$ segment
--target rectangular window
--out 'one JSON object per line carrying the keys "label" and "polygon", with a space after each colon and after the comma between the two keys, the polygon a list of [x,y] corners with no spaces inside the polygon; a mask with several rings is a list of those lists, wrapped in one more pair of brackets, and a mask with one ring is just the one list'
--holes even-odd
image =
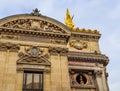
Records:
{"label": "rectangular window", "polygon": [[23,81],[23,91],[43,91],[43,73],[41,72],[27,72],[29,71],[25,72],[27,71],[24,72]]}

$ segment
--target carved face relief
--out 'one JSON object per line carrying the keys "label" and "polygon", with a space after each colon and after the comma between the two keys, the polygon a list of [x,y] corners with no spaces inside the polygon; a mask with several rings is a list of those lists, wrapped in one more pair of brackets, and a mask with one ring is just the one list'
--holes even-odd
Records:
{"label": "carved face relief", "polygon": [[77,40],[74,40],[70,41],[70,46],[75,48],[76,49],[81,50],[87,48],[87,43],[83,41]]}

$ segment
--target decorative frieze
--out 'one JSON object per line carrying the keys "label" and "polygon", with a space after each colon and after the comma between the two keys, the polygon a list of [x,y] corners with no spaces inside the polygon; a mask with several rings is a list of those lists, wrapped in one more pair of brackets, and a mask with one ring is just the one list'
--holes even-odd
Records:
{"label": "decorative frieze", "polygon": [[31,30],[38,31],[50,32],[55,33],[66,33],[64,30],[57,26],[53,24],[46,21],[39,20],[35,19],[16,19],[18,20],[11,21],[7,23],[2,25],[1,27],[11,28],[18,29],[25,29],[29,31]]}
{"label": "decorative frieze", "polygon": [[6,28],[2,27],[2,29],[0,26],[0,34],[1,32],[0,38],[3,39],[7,39],[18,40],[27,41],[42,42],[48,43],[61,44],[67,44],[68,41],[70,36],[65,34],[59,34],[46,32],[38,31],[28,30],[16,29]]}
{"label": "decorative frieze", "polygon": [[19,38],[19,36],[18,35],[6,34],[1,34],[0,37],[2,39],[9,39],[18,40]]}
{"label": "decorative frieze", "polygon": [[49,47],[49,53],[52,54],[57,55],[55,54],[66,55],[67,52],[68,54],[68,49],[67,48],[55,47]]}
{"label": "decorative frieze", "polygon": [[18,52],[20,48],[20,46],[16,44],[14,44],[7,42],[9,43],[0,43],[0,51],[5,51],[14,52]]}
{"label": "decorative frieze", "polygon": [[100,37],[100,34],[91,34],[87,33],[89,34],[79,33],[75,33],[73,31],[71,37],[75,39],[79,39],[85,41],[98,41]]}

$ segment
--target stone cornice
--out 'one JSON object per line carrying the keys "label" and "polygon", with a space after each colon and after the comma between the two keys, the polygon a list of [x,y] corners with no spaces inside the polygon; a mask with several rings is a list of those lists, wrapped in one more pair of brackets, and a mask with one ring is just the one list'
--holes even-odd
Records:
{"label": "stone cornice", "polygon": [[[0,33],[3,34],[10,34],[20,36],[26,36],[24,37],[29,36],[37,38],[37,37],[44,38],[48,38],[46,39],[50,38],[49,39],[51,38],[51,42],[50,40],[51,44],[52,42],[57,43],[58,42],[59,44],[59,42],[63,44],[65,43],[66,45],[68,41],[70,36],[69,34],[65,34],[57,33],[49,32],[35,31],[31,30],[19,29],[10,28],[0,27]],[[55,39],[59,39],[60,40],[55,40]],[[22,38],[20,37],[16,39]]]}
{"label": "stone cornice", "polygon": [[85,33],[72,32],[71,37],[74,38],[78,38],[83,40],[87,40],[88,41],[89,40],[98,41],[101,35],[102,34],[97,34]]}
{"label": "stone cornice", "polygon": [[89,53],[75,52],[69,52],[68,55],[68,61],[74,61],[81,62],[79,61],[86,62],[99,63],[103,64],[105,67],[107,65],[109,61],[108,57],[102,54]]}
{"label": "stone cornice", "polygon": [[1,33],[5,33],[18,34],[31,35],[45,36],[54,37],[63,38],[67,38],[71,35],[67,34],[62,34],[58,33],[46,32],[36,31],[30,30],[20,29],[8,28],[4,27],[0,27],[0,31]]}

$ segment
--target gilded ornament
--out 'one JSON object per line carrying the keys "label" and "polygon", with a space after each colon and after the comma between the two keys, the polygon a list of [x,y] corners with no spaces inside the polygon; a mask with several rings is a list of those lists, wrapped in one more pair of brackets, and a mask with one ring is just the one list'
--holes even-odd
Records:
{"label": "gilded ornament", "polygon": [[72,31],[76,32],[85,33],[98,34],[100,34],[99,31],[95,30],[87,29],[82,28],[84,29],[80,29],[79,27],[74,28],[73,17],[75,16],[71,16],[69,10],[67,8],[66,12],[66,16],[64,20],[66,25],[68,26],[66,27],[69,27]]}
{"label": "gilded ornament", "polygon": [[69,10],[67,8],[66,14],[66,18],[63,20],[65,20],[65,24],[71,29],[75,28],[74,27],[74,25],[73,21],[72,21],[74,16],[71,17]]}

